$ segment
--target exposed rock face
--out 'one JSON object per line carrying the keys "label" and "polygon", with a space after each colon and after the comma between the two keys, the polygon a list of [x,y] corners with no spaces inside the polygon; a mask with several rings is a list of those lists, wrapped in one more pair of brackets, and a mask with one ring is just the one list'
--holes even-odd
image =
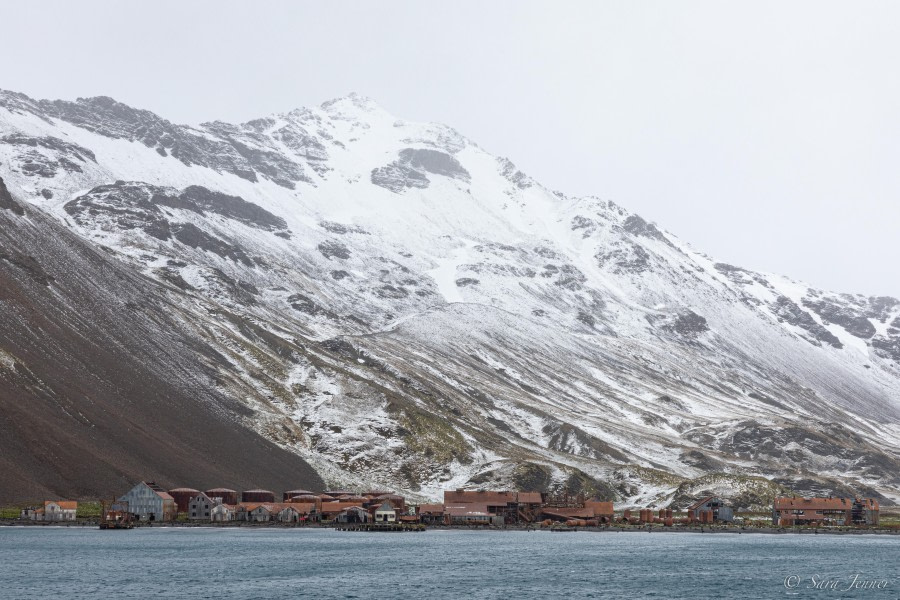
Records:
{"label": "exposed rock face", "polygon": [[2,178],[0,178],[0,209],[11,211],[15,214],[20,216],[24,215],[24,208],[13,199]]}
{"label": "exposed rock face", "polygon": [[[0,408],[13,420],[0,422],[0,463],[14,446],[24,449],[0,487],[69,496],[76,478],[103,492],[121,474],[200,486],[196,472],[211,473],[210,485],[244,485],[225,477],[225,469],[263,476],[247,485],[308,487],[307,462],[332,485],[394,488],[426,499],[461,485],[578,490],[641,506],[679,502],[706,490],[755,507],[788,485],[796,492],[849,488],[900,500],[900,430],[900,300],[818,291],[795,281],[713,261],[654,224],[607,200],[554,193],[445,126],[397,120],[368,99],[356,95],[242,124],[212,123],[188,128],[106,98],[51,102],[0,91],[0,173],[9,188],[0,188]],[[77,447],[72,463],[99,465],[97,479],[63,462],[74,474],[38,466],[46,452],[33,439]],[[154,425],[167,428],[157,439],[167,450],[155,458]]]}
{"label": "exposed rock face", "polygon": [[468,182],[470,178],[469,174],[453,156],[436,150],[405,148],[399,152],[399,159],[390,164],[373,170],[371,174],[371,182],[399,194],[406,188],[427,188],[431,182],[425,174],[429,173]]}
{"label": "exposed rock face", "polygon": [[800,328],[808,332],[812,336],[805,338],[812,343],[824,342],[838,349],[844,347],[837,337],[820,324],[813,319],[811,315],[785,296],[779,296],[773,306],[773,312],[780,318],[790,324]]}
{"label": "exposed rock face", "polygon": [[678,316],[670,327],[673,331],[683,336],[696,336],[709,331],[709,327],[705,318],[689,310]]}

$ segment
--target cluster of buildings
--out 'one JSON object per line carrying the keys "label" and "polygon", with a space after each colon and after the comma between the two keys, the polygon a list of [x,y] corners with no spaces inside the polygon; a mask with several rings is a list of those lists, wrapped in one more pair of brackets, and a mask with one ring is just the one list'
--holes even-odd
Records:
{"label": "cluster of buildings", "polygon": [[42,507],[27,507],[21,510],[20,515],[20,519],[42,522],[56,522],[75,521],[78,505],[77,501],[53,501],[49,500],[44,502]]}
{"label": "cluster of buildings", "polygon": [[[675,519],[671,509],[624,510],[617,518],[612,502],[576,496],[521,491],[447,490],[442,503],[408,506],[404,496],[384,491],[355,492],[346,490],[331,490],[317,493],[301,489],[285,491],[277,502],[273,491],[257,489],[240,492],[226,488],[215,488],[204,491],[191,488],[164,489],[153,482],[140,482],[105,509],[104,520],[158,522],[173,521],[182,513],[187,520],[202,522],[270,522],[293,523],[323,522],[344,523],[419,523],[430,525],[494,526],[541,523],[547,525],[555,523],[584,526],[618,523],[664,525],[730,523],[734,518],[733,509],[717,496],[704,496],[687,507],[685,516]],[[817,526],[878,526],[880,509],[878,501],[872,498],[814,497],[780,497],[773,501],[772,523],[776,526],[812,525]],[[40,507],[27,507],[21,511],[21,519],[46,522],[75,521],[78,502],[48,500]]]}
{"label": "cluster of buildings", "polygon": [[373,491],[358,493],[346,490],[334,490],[318,493],[300,489],[282,492],[280,501],[276,501],[275,493],[269,490],[256,489],[240,492],[226,488],[216,488],[202,491],[191,488],[177,488],[166,491],[153,482],[140,482],[110,506],[110,512],[117,514],[127,513],[135,521],[173,521],[181,512],[191,521],[224,522],[240,521],[258,523],[269,522],[298,523],[326,521],[344,523],[355,523],[417,521],[415,514],[408,514],[405,497],[384,491]]}

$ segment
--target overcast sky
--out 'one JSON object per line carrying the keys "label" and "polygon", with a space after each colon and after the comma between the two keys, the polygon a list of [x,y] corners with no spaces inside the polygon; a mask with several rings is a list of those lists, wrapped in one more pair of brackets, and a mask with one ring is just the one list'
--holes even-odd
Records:
{"label": "overcast sky", "polygon": [[830,290],[900,296],[900,2],[673,2],[601,1],[305,2],[98,2],[77,1],[0,3],[0,87],[43,98],[107,95],[184,124],[217,119],[239,121],[313,104],[354,91],[372,97],[398,117],[450,124],[489,151],[511,158],[520,168],[553,189],[611,199],[651,220],[721,261],[790,276]]}

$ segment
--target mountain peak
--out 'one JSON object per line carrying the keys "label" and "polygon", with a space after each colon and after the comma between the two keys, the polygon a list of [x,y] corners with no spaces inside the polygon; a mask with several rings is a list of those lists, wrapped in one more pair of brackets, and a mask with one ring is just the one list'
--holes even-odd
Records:
{"label": "mountain peak", "polygon": [[345,96],[331,99],[322,103],[321,108],[330,114],[337,116],[348,116],[361,113],[366,114],[374,114],[379,113],[387,115],[387,111],[373,99],[355,92],[352,92]]}

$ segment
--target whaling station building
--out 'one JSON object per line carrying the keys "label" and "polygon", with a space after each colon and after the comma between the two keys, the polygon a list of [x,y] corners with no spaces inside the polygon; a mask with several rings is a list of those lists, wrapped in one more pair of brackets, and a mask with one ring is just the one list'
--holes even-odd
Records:
{"label": "whaling station building", "polygon": [[812,498],[792,497],[775,498],[773,506],[773,524],[779,526],[810,525],[839,525],[843,526],[856,525],[878,525],[880,509],[878,501],[872,498],[816,497]]}
{"label": "whaling station building", "polygon": [[162,488],[153,482],[140,482],[116,501],[111,510],[131,513],[134,518],[143,521],[168,521],[176,519],[177,507],[174,498]]}
{"label": "whaling station building", "polygon": [[720,498],[713,496],[708,496],[698,500],[687,508],[688,518],[693,522],[703,523],[726,522],[732,522],[734,517],[732,508],[726,505]]}

